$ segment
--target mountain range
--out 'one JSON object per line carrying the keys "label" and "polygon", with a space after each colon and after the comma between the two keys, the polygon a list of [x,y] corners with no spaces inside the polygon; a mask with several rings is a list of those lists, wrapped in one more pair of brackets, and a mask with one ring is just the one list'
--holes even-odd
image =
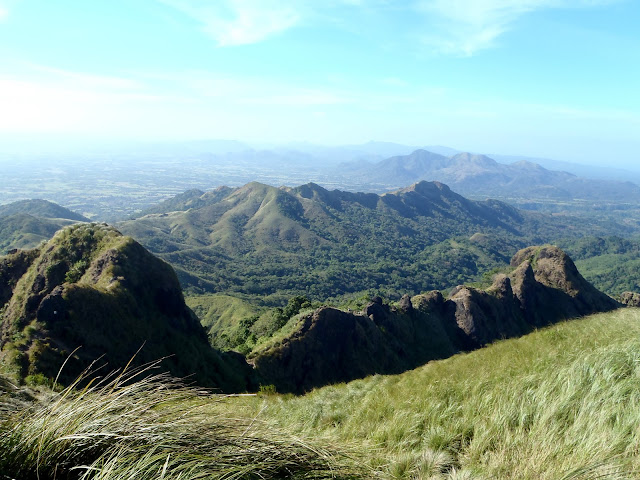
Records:
{"label": "mountain range", "polygon": [[410,154],[391,157],[374,164],[352,170],[349,174],[363,183],[380,188],[391,185],[404,185],[422,180],[433,180],[445,183],[458,193],[473,198],[489,198],[508,199],[511,203],[522,204],[532,204],[536,202],[555,201],[559,202],[576,201],[591,205],[607,202],[630,204],[640,204],[640,188],[636,183],[610,180],[593,180],[579,177],[568,172],[549,170],[537,164],[524,160],[508,164],[500,163],[488,156],[463,153],[446,156],[424,150],[417,150]]}
{"label": "mountain range", "polygon": [[[517,252],[507,273],[494,276],[493,284],[486,289],[458,286],[446,296],[436,291],[402,299],[393,306],[375,297],[359,312],[325,306],[296,313],[269,335],[263,336],[249,354],[252,370],[239,353],[218,351],[209,345],[204,329],[185,302],[173,269],[151,254],[135,241],[106,225],[83,224],[64,228],[43,246],[32,250],[20,250],[0,259],[0,303],[4,304],[0,316],[0,372],[19,381],[71,383],[85,369],[119,369],[163,358],[163,367],[178,376],[186,376],[198,384],[228,391],[254,390],[258,384],[275,386],[280,391],[302,392],[315,387],[358,378],[375,373],[398,373],[430,361],[480,347],[497,339],[522,335],[533,329],[565,319],[617,308],[622,305],[585,282],[568,256],[556,247],[530,247]],[[256,321],[245,324],[256,335]]]}
{"label": "mountain range", "polygon": [[486,270],[505,264],[518,249],[527,245],[544,243],[559,238],[602,234],[631,234],[633,227],[612,222],[588,220],[572,217],[556,217],[518,210],[505,203],[493,200],[479,201],[468,200],[440,182],[422,182],[385,194],[330,191],[312,183],[296,187],[273,187],[253,182],[239,188],[222,187],[210,192],[192,190],[158,205],[144,215],[116,225],[122,232],[135,238],[151,251],[176,267],[183,286],[190,292],[232,292],[260,297],[269,304],[280,305],[291,296],[300,294],[319,300],[368,289],[384,288],[393,296],[444,288],[474,280]]}
{"label": "mountain range", "polygon": [[[304,144],[249,146],[238,142],[216,141],[169,143],[155,145],[127,145],[120,150],[98,149],[75,155],[20,156],[0,161],[0,176],[6,181],[0,193],[0,204],[34,196],[58,202],[96,221],[119,221],[148,208],[167,198],[194,188],[206,191],[221,185],[236,187],[254,181],[277,186],[292,186],[313,182],[328,189],[382,193],[412,184],[420,180],[439,181],[449,185],[455,191],[476,199],[495,198],[507,201],[521,208],[592,215],[594,202],[600,213],[616,213],[619,217],[640,219],[637,194],[625,181],[640,183],[640,174],[603,167],[598,169],[567,163],[517,156],[471,154],[440,146],[410,146],[384,142],[328,147]],[[468,172],[463,181],[451,172],[421,166],[417,169],[404,168],[398,159],[415,156],[423,150],[450,160],[455,158],[454,173]],[[477,157],[489,158],[495,161],[493,165],[479,167]]]}

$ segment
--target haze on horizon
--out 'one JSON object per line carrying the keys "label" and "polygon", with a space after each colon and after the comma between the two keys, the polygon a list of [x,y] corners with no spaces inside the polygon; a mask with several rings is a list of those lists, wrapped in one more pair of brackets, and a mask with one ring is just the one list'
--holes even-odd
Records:
{"label": "haze on horizon", "polygon": [[327,145],[354,144],[377,140],[413,145],[445,145],[464,151],[523,155],[622,168],[635,168],[640,162],[640,33],[640,3],[634,0],[331,0],[323,3],[300,0],[155,0],[92,2],[29,0],[0,0],[0,153],[16,145],[100,142],[230,139],[251,143],[309,142]]}

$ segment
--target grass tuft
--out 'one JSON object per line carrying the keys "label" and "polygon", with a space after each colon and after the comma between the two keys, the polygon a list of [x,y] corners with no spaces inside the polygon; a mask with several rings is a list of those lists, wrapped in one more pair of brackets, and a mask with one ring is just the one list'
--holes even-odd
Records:
{"label": "grass tuft", "polygon": [[215,396],[188,386],[164,373],[153,374],[157,364],[152,364],[100,378],[82,375],[74,384],[58,393],[47,393],[26,406],[3,400],[0,409],[4,413],[0,425],[0,478],[104,480],[129,479],[155,479],[326,478],[347,477],[349,473],[328,450],[314,446],[254,419],[213,414],[210,409],[212,402],[224,401],[224,397]]}

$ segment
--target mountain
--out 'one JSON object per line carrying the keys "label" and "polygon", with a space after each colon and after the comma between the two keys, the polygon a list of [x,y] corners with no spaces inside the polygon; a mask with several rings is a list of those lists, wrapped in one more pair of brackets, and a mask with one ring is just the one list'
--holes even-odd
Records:
{"label": "mountain", "polygon": [[135,215],[134,218],[152,214],[165,214],[176,211],[185,211],[194,208],[202,208],[213,204],[232,193],[235,189],[225,186],[221,186],[212,191],[206,193],[198,189],[192,189],[168,199]]}
{"label": "mountain", "polygon": [[79,214],[52,202],[46,200],[36,199],[31,200],[22,200],[3,205],[0,205],[0,218],[18,214],[27,214],[36,217],[54,219],[62,219],[83,222],[88,222],[89,219]]}
{"label": "mountain", "polygon": [[602,201],[640,204],[640,186],[630,182],[607,180],[592,180],[578,177],[568,172],[548,170],[537,164],[524,160],[508,164],[499,163],[487,156],[464,153],[446,156],[424,150],[417,150],[410,154],[391,157],[358,172],[351,172],[355,177],[372,186],[398,186],[422,180],[439,181],[447,184],[459,193],[477,198],[487,197],[531,202],[554,200],[564,201],[573,200],[590,203]]}
{"label": "mountain", "polygon": [[19,213],[0,218],[0,252],[6,252],[18,248],[33,248],[42,242],[50,239],[60,228],[77,222],[60,219],[54,219],[40,218],[24,213]]}
{"label": "mountain", "polygon": [[37,200],[24,200],[11,203],[0,206],[0,252],[6,251],[17,248],[32,248],[52,237],[55,232],[65,226],[79,222],[89,222],[87,218],[66,208],[49,201],[35,199]]}
{"label": "mountain", "polygon": [[300,393],[326,384],[344,382],[374,374],[395,374],[414,368],[431,360],[448,357],[458,352],[472,350],[502,338],[520,336],[536,328],[569,318],[616,309],[621,305],[586,282],[568,256],[555,246],[524,248],[513,257],[509,274],[496,275],[492,286],[484,290],[463,286],[456,287],[446,300],[441,292],[436,291],[411,297],[405,296],[395,305],[384,304],[380,298],[375,298],[359,312],[344,311],[329,307],[323,307],[293,320],[283,328],[288,333],[253,351],[250,357],[257,373],[263,383],[275,385],[278,391]]}
{"label": "mountain", "polygon": [[[580,177],[592,179],[605,180],[630,181],[640,185],[640,172],[628,170],[621,168],[616,168],[609,166],[601,166],[589,165],[545,158],[531,157],[516,155],[488,154],[488,156],[501,163],[510,164],[522,161],[526,161],[530,163],[535,163],[549,170],[563,171],[568,172]],[[426,146],[426,150],[442,153],[436,150],[432,150]],[[450,153],[443,153],[446,155],[453,155]]]}
{"label": "mountain", "polygon": [[225,190],[226,194],[192,192],[169,202],[170,208],[159,207],[163,213],[151,214],[117,224],[119,229],[174,266],[184,287],[191,293],[220,292],[251,295],[270,305],[282,305],[295,294],[322,301],[345,293],[382,288],[391,296],[439,289],[476,280],[483,272],[508,263],[511,256],[523,246],[548,242],[557,238],[616,232],[626,236],[634,229],[614,223],[546,215],[521,211],[496,200],[470,201],[440,182],[423,182],[382,195],[329,190],[312,183],[293,188],[277,188],[254,182],[239,188]]}
{"label": "mountain", "polygon": [[132,239],[105,225],[83,224],[62,229],[46,244],[35,250],[15,252],[0,259],[0,304],[4,305],[0,315],[0,366],[18,378],[54,378],[59,375],[60,383],[68,383],[95,361],[106,366],[107,371],[123,367],[135,356],[134,365],[167,357],[162,365],[176,376],[189,376],[200,385],[215,387],[227,390],[243,390],[247,389],[246,366],[241,356],[217,352],[209,346],[206,334],[196,317],[186,305],[175,273],[169,265],[155,257]]}

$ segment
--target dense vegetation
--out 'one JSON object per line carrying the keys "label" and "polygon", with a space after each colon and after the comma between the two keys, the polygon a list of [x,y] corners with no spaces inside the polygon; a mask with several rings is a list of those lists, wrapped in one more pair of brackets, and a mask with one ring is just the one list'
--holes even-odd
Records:
{"label": "dense vegetation", "polygon": [[186,302],[199,318],[209,335],[209,340],[212,346],[224,350],[234,350],[246,355],[257,346],[259,341],[265,342],[302,311],[307,311],[311,308],[321,306],[319,302],[310,302],[306,297],[300,296],[291,297],[285,307],[263,308],[258,308],[245,301],[235,297],[221,294],[188,296]]}
{"label": "dense vegetation", "polygon": [[557,238],[583,235],[587,232],[628,234],[633,229],[610,222],[601,223],[571,218],[558,218],[523,212],[497,201],[472,202],[456,194],[443,184],[422,182],[410,188],[383,195],[329,191],[313,184],[290,189],[252,183],[223,195],[218,191],[198,197],[195,191],[167,204],[167,210],[119,224],[119,228],[173,265],[188,293],[220,293],[251,296],[253,303],[283,307],[291,296],[301,295],[316,301],[371,289],[379,290],[391,298],[437,289],[445,289],[475,280],[486,271],[506,264],[517,250],[528,245],[545,243]]}
{"label": "dense vegetation", "polygon": [[301,397],[272,394],[253,397],[207,397],[163,377],[133,383],[113,376],[87,390],[40,393],[37,399],[18,392],[9,384],[0,382],[5,393],[0,408],[0,474],[13,478],[80,478],[84,479],[165,478],[318,478],[441,479],[479,479],[568,480],[601,478],[610,480],[636,478],[640,472],[638,456],[640,411],[640,313],[635,309],[625,309],[556,325],[521,338],[503,341],[477,351],[434,362],[403,375],[371,377],[345,384],[326,387]]}

